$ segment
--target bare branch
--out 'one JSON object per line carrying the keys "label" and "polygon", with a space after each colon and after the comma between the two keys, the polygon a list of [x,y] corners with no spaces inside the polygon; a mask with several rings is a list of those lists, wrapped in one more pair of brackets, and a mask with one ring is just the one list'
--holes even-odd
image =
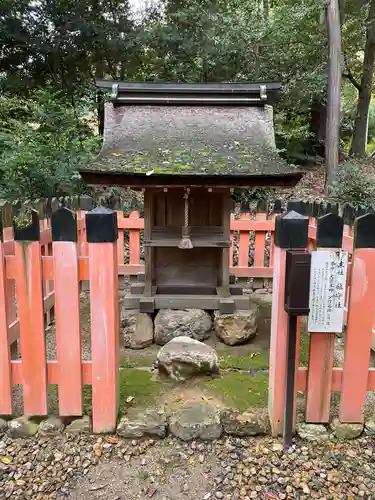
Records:
{"label": "bare branch", "polygon": [[346,71],[345,74],[343,71],[342,76],[350,81],[358,91],[359,92],[361,92],[361,87],[360,83],[356,80],[350,69],[348,61],[347,53],[344,50],[343,55],[344,63]]}

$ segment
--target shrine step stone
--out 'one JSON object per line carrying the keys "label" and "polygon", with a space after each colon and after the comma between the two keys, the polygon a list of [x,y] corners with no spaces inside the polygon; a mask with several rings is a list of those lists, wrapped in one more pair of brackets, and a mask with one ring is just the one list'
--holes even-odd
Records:
{"label": "shrine step stone", "polygon": [[194,402],[188,402],[178,411],[171,415],[169,422],[169,429],[172,435],[185,441],[196,440],[194,439],[211,440],[218,439],[221,435],[223,430],[220,418],[220,410],[210,403],[193,401]]}
{"label": "shrine step stone", "polygon": [[217,354],[211,347],[203,343],[185,336],[180,336],[172,340],[160,349],[157,355],[157,363],[160,370],[165,372],[173,379],[177,381],[183,381],[193,376],[202,375],[219,374],[219,362]]}
{"label": "shrine step stone", "polygon": [[181,336],[184,336],[192,338],[196,340],[203,341],[209,337],[212,326],[212,320],[210,314],[203,310],[197,309],[185,309],[179,310],[165,309],[161,309],[157,314],[154,321],[154,340],[156,344],[164,345],[174,338]]}
{"label": "shrine step stone", "polygon": [[132,349],[142,349],[150,346],[153,342],[154,332],[153,321],[151,317],[148,313],[141,313],[137,310],[127,310],[122,307],[121,316],[120,331],[123,336],[124,347]]}
{"label": "shrine step stone", "polygon": [[258,326],[259,310],[259,306],[252,305],[252,308],[248,310],[241,310],[237,311],[232,314],[222,314],[218,311],[215,311],[214,316],[214,326],[217,337],[228,345],[237,345],[248,341],[257,335]]}

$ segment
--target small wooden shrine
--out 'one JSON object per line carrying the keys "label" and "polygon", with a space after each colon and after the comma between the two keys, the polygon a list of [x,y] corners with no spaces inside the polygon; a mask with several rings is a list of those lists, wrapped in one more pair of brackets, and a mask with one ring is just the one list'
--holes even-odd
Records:
{"label": "small wooden shrine", "polygon": [[98,88],[111,90],[111,101],[105,105],[104,120],[104,138],[102,150],[94,164],[81,171],[84,180],[88,185],[127,186],[144,191],[144,241],[145,271],[131,287],[131,294],[124,299],[126,308],[149,312],[164,308],[198,308],[231,313],[238,309],[249,309],[250,299],[234,281],[229,272],[230,232],[230,215],[233,205],[231,197],[234,188],[247,188],[257,186],[293,186],[300,180],[302,173],[286,164],[278,155],[275,144],[272,104],[277,95],[280,84],[155,84],[100,81]]}

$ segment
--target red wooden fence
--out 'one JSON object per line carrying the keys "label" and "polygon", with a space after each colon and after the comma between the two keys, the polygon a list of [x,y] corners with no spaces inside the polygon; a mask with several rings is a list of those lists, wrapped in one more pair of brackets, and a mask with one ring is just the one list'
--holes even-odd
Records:
{"label": "red wooden fence", "polygon": [[[4,241],[0,244],[0,415],[12,414],[11,384],[22,384],[24,389],[24,413],[32,415],[47,415],[47,384],[59,384],[59,411],[62,416],[75,416],[82,413],[82,384],[90,384],[93,389],[93,426],[95,432],[109,432],[115,428],[117,412],[118,338],[118,275],[133,275],[143,271],[141,260],[141,243],[143,220],[136,211],[124,218],[122,211],[117,212],[118,242],[88,242],[84,210],[78,210],[76,216],[77,240],[52,240],[51,220],[40,221],[40,241],[14,241],[12,228],[6,227],[3,232]],[[375,260],[374,249],[362,249],[354,251],[352,272],[348,272],[350,293],[348,328],[344,368],[334,368],[330,365],[323,379],[331,391],[342,392],[340,416],[343,421],[363,421],[362,407],[366,391],[375,390],[375,370],[368,368],[375,299]],[[243,214],[231,219],[231,239],[236,242],[231,251],[231,272],[240,278],[270,278],[278,276],[274,286],[275,318],[271,327],[278,330],[275,342],[271,344],[271,391],[278,395],[272,401],[273,428],[275,433],[279,432],[282,413],[285,362],[282,358],[285,347],[286,321],[282,306],[284,253],[272,245],[276,216],[259,213],[254,216]],[[92,361],[83,361],[81,355],[79,315],[79,281],[90,280]],[[50,321],[56,315],[57,360],[46,362],[43,316],[46,323]],[[298,367],[297,380],[297,391],[306,392],[308,385],[308,369]],[[343,249],[353,252],[352,229],[347,225],[344,230]],[[309,221],[309,247],[314,250],[316,237],[316,221],[312,217]],[[21,348],[21,359],[11,359],[10,346],[19,337]],[[308,405],[321,406],[321,401],[310,391],[307,395]],[[364,272],[368,280],[368,289],[362,290]],[[310,361],[312,367],[319,351],[319,346]],[[357,332],[366,329],[366,334],[359,337]]]}

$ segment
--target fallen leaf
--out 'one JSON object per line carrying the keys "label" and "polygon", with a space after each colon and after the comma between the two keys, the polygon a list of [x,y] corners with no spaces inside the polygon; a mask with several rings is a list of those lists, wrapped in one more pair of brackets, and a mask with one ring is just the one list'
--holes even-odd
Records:
{"label": "fallen leaf", "polygon": [[151,486],[149,486],[147,492],[148,497],[151,498],[153,497],[157,490]]}
{"label": "fallen leaf", "polygon": [[11,458],[7,457],[3,457],[1,460],[2,463],[6,465],[9,465],[13,463]]}
{"label": "fallen leaf", "polygon": [[134,397],[132,396],[128,396],[126,399],[126,403],[129,403],[133,401],[134,399]]}
{"label": "fallen leaf", "polygon": [[95,491],[105,488],[106,485],[95,485],[97,486],[93,486],[89,488],[89,491]]}
{"label": "fallen leaf", "polygon": [[105,440],[107,443],[114,444],[118,444],[121,440],[116,437],[112,436],[109,436],[105,438]]}
{"label": "fallen leaf", "polygon": [[94,451],[96,457],[100,458],[102,455],[102,450],[99,448],[95,449],[95,453]]}
{"label": "fallen leaf", "polygon": [[112,154],[111,152],[111,155],[117,157],[122,156],[122,154],[117,152],[113,152]]}

